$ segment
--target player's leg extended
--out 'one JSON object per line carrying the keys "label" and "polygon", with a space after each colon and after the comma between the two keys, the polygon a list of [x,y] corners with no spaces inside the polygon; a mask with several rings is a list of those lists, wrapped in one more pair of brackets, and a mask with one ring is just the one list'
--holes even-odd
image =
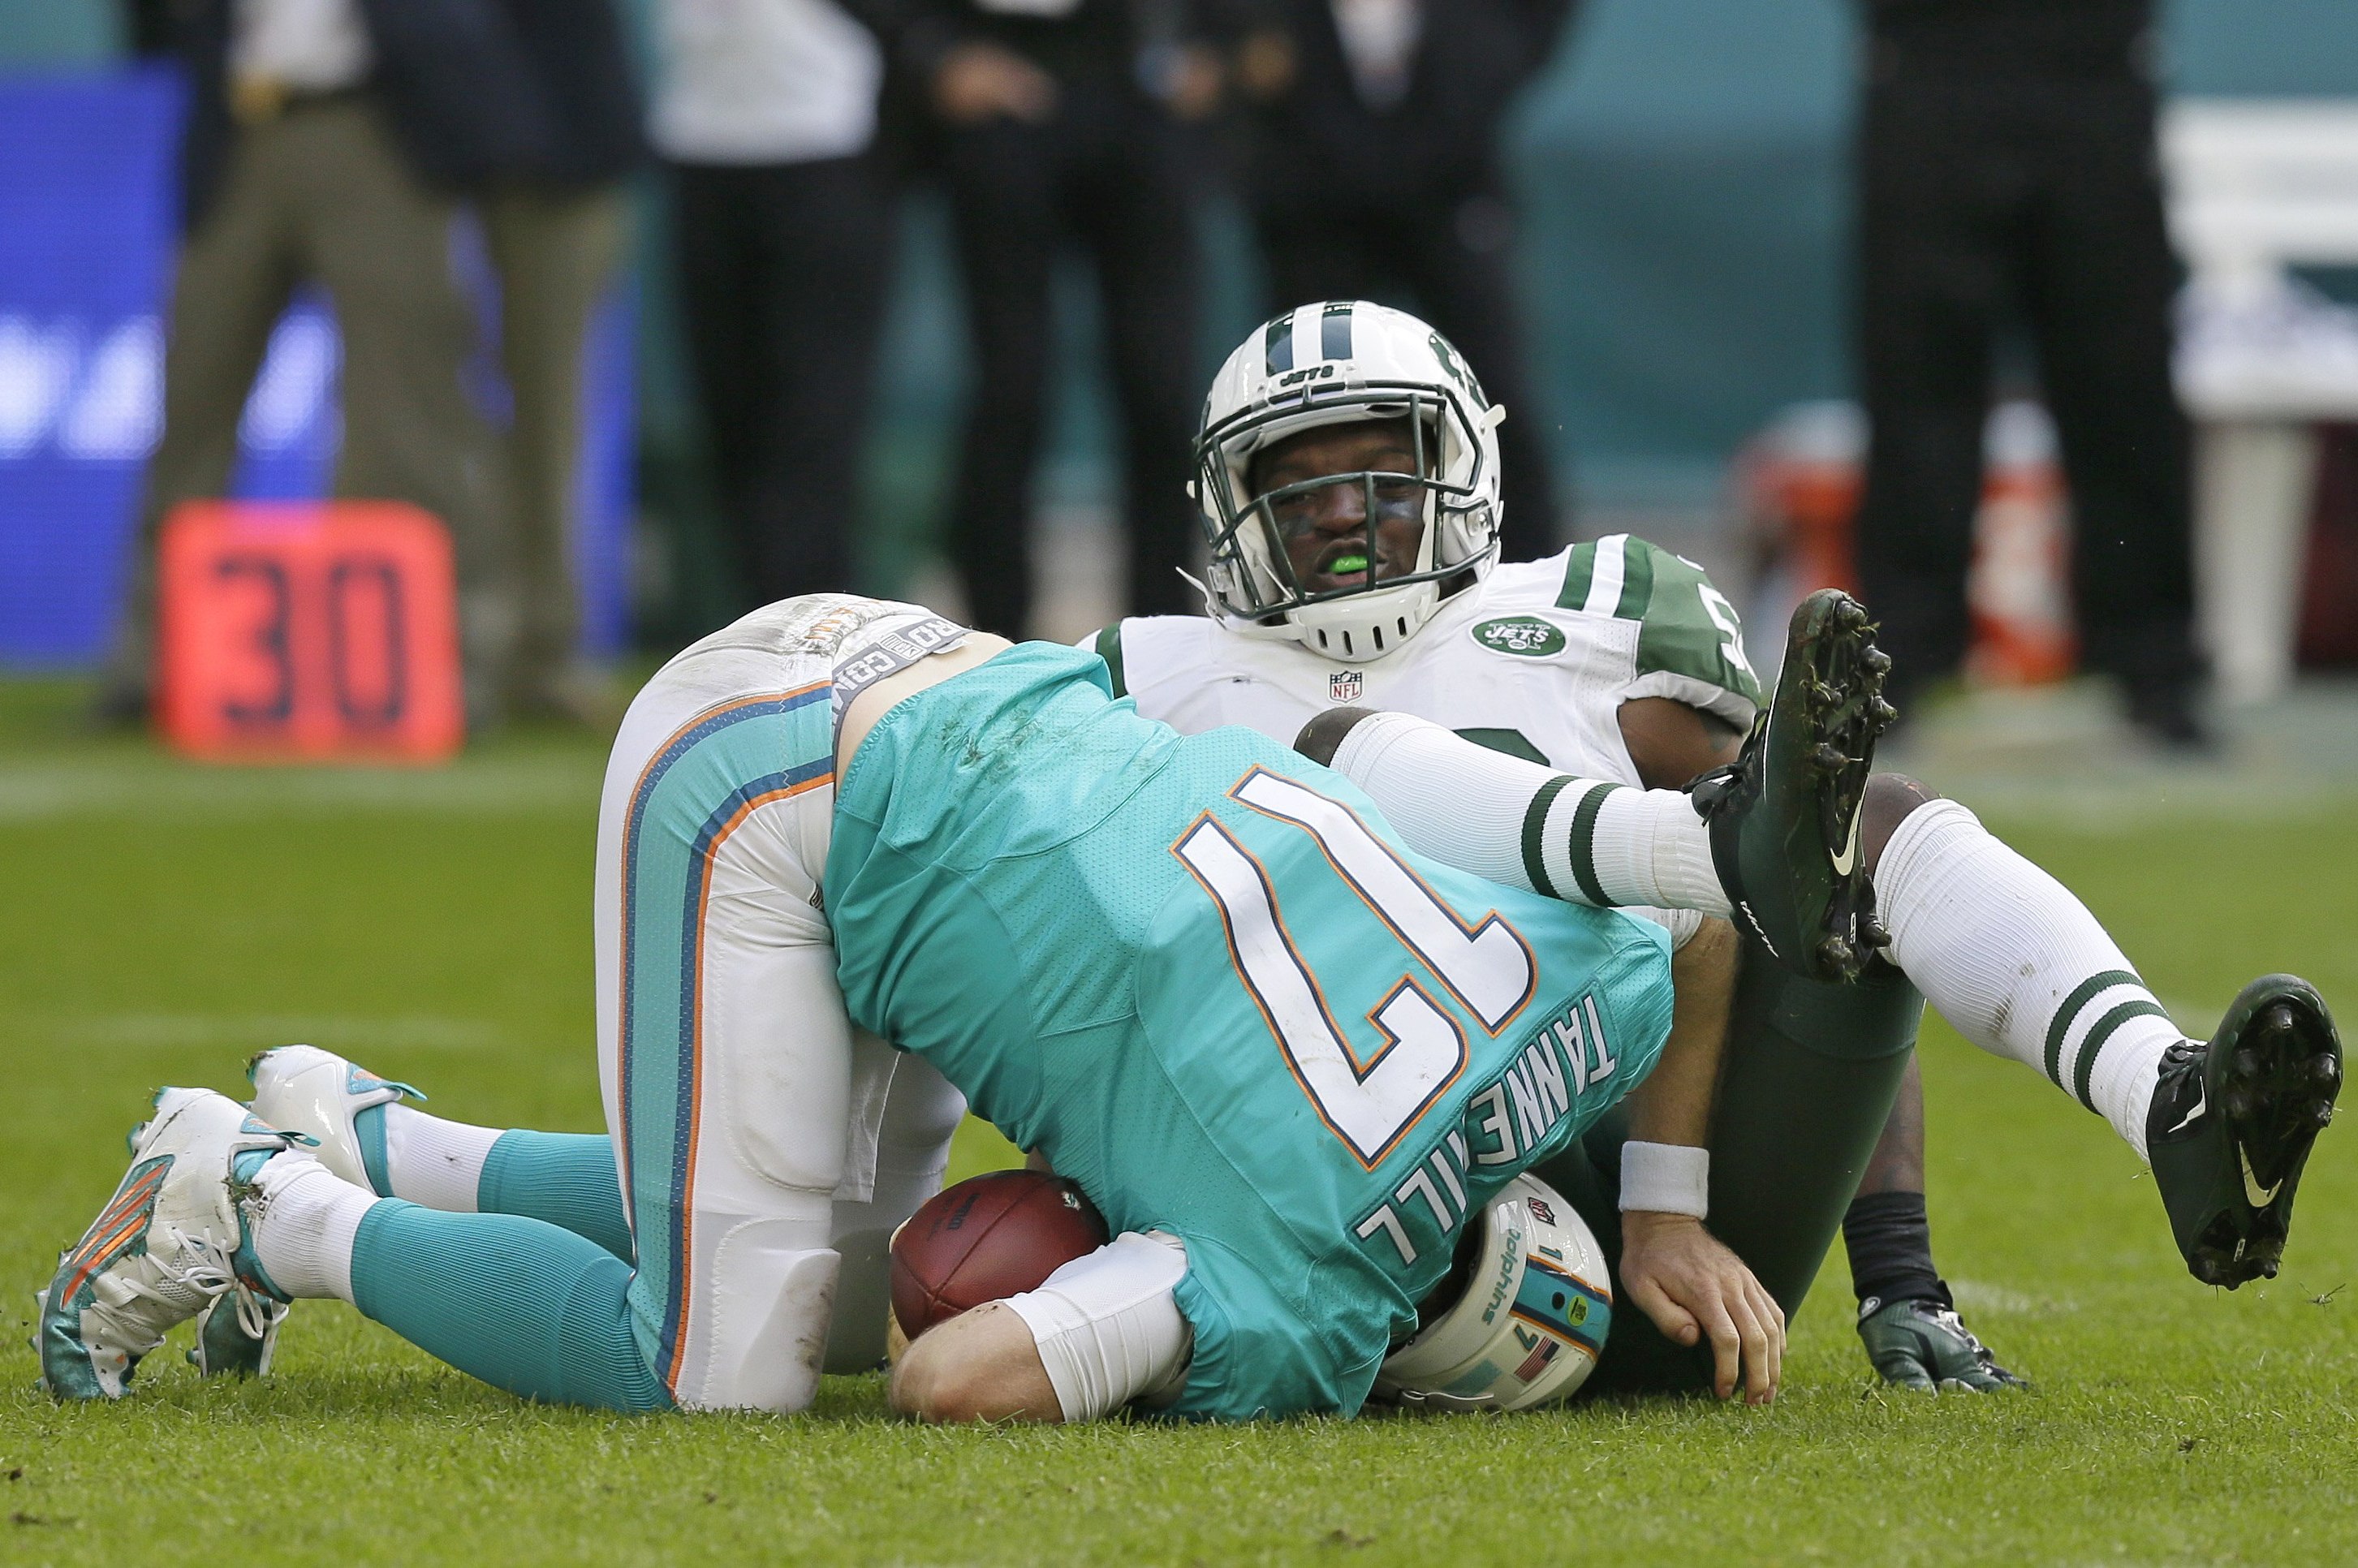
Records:
{"label": "player's leg extended", "polygon": [[1494,881],[1592,905],[1642,905],[1726,915],[1794,972],[1825,980],[1855,977],[1882,941],[1859,841],[1860,816],[1875,740],[1892,714],[1877,694],[1888,662],[1873,645],[1864,609],[1839,592],[1823,589],[1797,609],[1777,690],[1736,763],[1698,782],[1692,792],[1631,789],[1607,781],[1577,779],[1469,743],[1438,725],[1402,714],[1337,708],[1310,721],[1295,744],[1302,752],[1341,772],[1368,794],[1412,849]]}
{"label": "player's leg extended", "polygon": [[529,1397],[627,1411],[654,1410],[671,1402],[632,1335],[628,1268],[587,1240],[539,1221],[500,1216],[437,1214],[345,1183],[233,1101],[209,1090],[168,1089],[157,1095],[156,1118],[133,1135],[134,1164],[115,1195],[44,1292],[39,1341],[44,1383],[62,1398],[120,1397],[136,1363],[173,1325],[200,1312],[244,1320],[249,1336],[266,1344],[265,1308],[293,1297],[341,1297],[457,1367]]}
{"label": "player's leg extended", "polygon": [[405,1101],[426,1098],[408,1085],[383,1078],[342,1057],[312,1046],[296,1045],[264,1052],[249,1065],[254,1115],[267,1125],[316,1138],[316,1157],[341,1179],[384,1197],[395,1197],[444,1212],[504,1214],[537,1218],[585,1237],[629,1265],[635,1260],[617,1176],[614,1146],[606,1133],[569,1133],[483,1127],[438,1117]]}
{"label": "player's leg extended", "polygon": [[2313,988],[2289,976],[2265,976],[2244,989],[2209,1043],[2188,1041],[2093,914],[2062,885],[1988,832],[1967,808],[1908,784],[1897,791],[1896,827],[1868,838],[1879,902],[1893,935],[1890,955],[1958,1032],[1987,1051],[2027,1064],[2106,1120],[2153,1168],[2176,1238],[2196,1279],[2231,1287],[2277,1271],[2302,1168],[2316,1133],[2330,1120],[2342,1075],[2341,1046],[2330,1013]]}

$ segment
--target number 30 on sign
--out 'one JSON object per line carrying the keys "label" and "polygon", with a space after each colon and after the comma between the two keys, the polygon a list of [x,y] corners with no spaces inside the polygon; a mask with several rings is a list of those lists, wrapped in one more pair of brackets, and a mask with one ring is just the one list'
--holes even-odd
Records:
{"label": "number 30 on sign", "polygon": [[165,525],[158,556],[158,709],[167,739],[190,755],[229,761],[321,760],[430,762],[449,757],[463,741],[463,720],[452,554],[447,532],[431,514],[396,503],[346,502],[328,503],[195,503],[177,508]]}

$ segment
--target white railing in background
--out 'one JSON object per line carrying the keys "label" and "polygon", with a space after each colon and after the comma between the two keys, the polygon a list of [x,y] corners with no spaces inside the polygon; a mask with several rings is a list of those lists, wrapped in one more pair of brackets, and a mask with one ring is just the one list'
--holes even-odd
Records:
{"label": "white railing in background", "polygon": [[2358,312],[2334,304],[2288,273],[2294,266],[2358,266],[2358,100],[2188,100],[2168,107],[2160,133],[2172,236],[2191,274],[2180,309],[2176,384],[2196,427],[2196,550],[2201,626],[2223,694],[2231,700],[2259,700],[2280,692],[2291,676],[2303,553],[2313,496],[2320,421],[2358,419]]}

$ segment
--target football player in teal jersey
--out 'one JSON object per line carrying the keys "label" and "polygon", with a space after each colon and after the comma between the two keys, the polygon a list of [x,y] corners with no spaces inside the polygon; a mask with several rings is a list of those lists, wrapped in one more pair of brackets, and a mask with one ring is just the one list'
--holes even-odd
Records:
{"label": "football player in teal jersey", "polygon": [[[1094,655],[972,634],[916,608],[826,595],[768,607],[679,655],[642,691],[618,737],[601,806],[597,884],[600,1052],[609,1139],[464,1128],[402,1105],[406,1090],[305,1046],[259,1058],[253,1110],[207,1090],[165,1090],[124,1183],[45,1292],[37,1336],[46,1384],[61,1397],[117,1397],[170,1325],[201,1312],[200,1358],[262,1362],[284,1302],[335,1295],[457,1367],[528,1397],[622,1410],[804,1407],[820,1373],[849,1217],[907,1210],[931,1178],[887,1157],[904,1088],[939,1129],[944,1076],[1002,1129],[1077,1178],[1122,1235],[1051,1300],[998,1303],[918,1341],[895,1395],[919,1415],[1084,1418],[1151,1395],[1175,1413],[1215,1418],[1356,1410],[1449,1269],[1468,1220],[1649,1077],[1671,1030],[1666,930],[1600,904],[1745,912],[1801,969],[1838,975],[1860,930],[1864,879],[1842,862],[1877,722],[1864,612],[1834,595],[1811,607],[1788,696],[1739,764],[1697,795],[1623,790],[1487,754],[1412,719],[1359,713],[1305,740],[1333,770],[1243,730],[1188,739],[1112,699]],[[1632,1229],[1622,1267],[1654,1282],[1639,1303],[1722,1357],[1722,1391],[1774,1394],[1783,1322],[1757,1281],[1692,1219],[1709,1058],[1662,1075],[1629,1112],[1658,1150],[1659,1227]],[[1438,809],[1413,797],[1433,771],[1464,774]],[[913,1054],[863,1056],[853,1022]],[[1445,844],[1495,883],[1411,847]]]}
{"label": "football player in teal jersey", "polygon": [[[1141,711],[1189,732],[1238,723],[1280,738],[1346,703],[1412,712],[1487,746],[1588,776],[1669,788],[1727,762],[1762,699],[1734,608],[1696,565],[1627,535],[1585,543],[1546,561],[1496,564],[1500,410],[1446,342],[1413,317],[1364,301],[1307,305],[1267,322],[1228,359],[1206,398],[1195,488],[1210,552],[1206,616],[1125,620],[1087,640]],[[1737,989],[1713,1160],[1712,1222],[1791,1312],[1799,1305],[1840,1222],[1848,1234],[1862,1338],[1883,1377],[1913,1387],[2001,1388],[2015,1382],[1963,1325],[1932,1260],[1923,1198],[1923,1121],[1911,1048],[1924,993],[1968,1039],[2041,1071],[2152,1159],[2171,1224],[2197,1279],[2229,1285],[2274,1272],[2288,1214],[2287,1149],[2306,1146],[2339,1078],[2286,1114],[2306,1130],[2223,1119],[2212,1086],[2250,1030],[2255,1054],[2298,1076],[2330,1030],[2313,990],[2289,977],[2264,977],[2237,1000],[2212,1043],[2187,1042],[2109,937],[2070,892],[1986,832],[1963,806],[1888,775],[1870,784],[1863,844],[1892,944],[1858,985],[1818,985],[1747,957]],[[1594,1387],[1652,1387],[1709,1374],[1651,1338],[1645,1319],[1624,1314]],[[1612,1251],[1613,1125],[1585,1140],[1594,1170],[1550,1166]],[[2254,1183],[2244,1184],[2238,1144],[2249,1140]]]}

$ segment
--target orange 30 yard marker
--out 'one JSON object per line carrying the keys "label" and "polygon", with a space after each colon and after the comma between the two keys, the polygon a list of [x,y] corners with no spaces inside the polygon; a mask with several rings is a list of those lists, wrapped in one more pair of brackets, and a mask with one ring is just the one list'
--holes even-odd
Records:
{"label": "orange 30 yard marker", "polygon": [[397,502],[342,502],[325,503],[191,503],[176,509],[165,524],[159,552],[158,713],[167,740],[191,756],[222,761],[335,761],[430,762],[447,758],[462,744],[464,730],[454,575],[449,535],[431,514]]}

